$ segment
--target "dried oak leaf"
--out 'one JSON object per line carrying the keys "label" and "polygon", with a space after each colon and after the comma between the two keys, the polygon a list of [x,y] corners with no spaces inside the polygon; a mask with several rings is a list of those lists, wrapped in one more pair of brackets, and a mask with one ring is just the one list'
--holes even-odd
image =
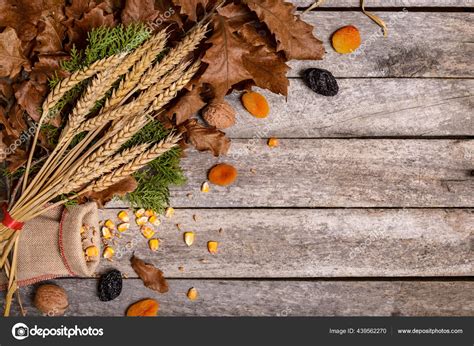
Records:
{"label": "dried oak leaf", "polygon": [[7,136],[13,139],[12,142],[21,135],[22,132],[27,129],[27,126],[24,117],[24,112],[18,104],[14,104],[11,108],[7,110],[0,106],[0,123],[4,126],[4,130]]}
{"label": "dried oak leaf", "polygon": [[34,39],[37,34],[37,24],[43,14],[50,13],[61,12],[64,5],[64,0],[43,0],[39,1],[23,0],[2,0],[0,3],[0,26],[7,27],[11,27],[15,29],[21,41],[28,42]]}
{"label": "dried oak leaf", "polygon": [[63,41],[65,34],[66,29],[62,22],[64,21],[65,17],[62,11],[57,11],[53,13],[46,12],[42,18],[38,25],[38,34],[35,40],[36,42],[34,47],[34,51],[38,53],[45,54],[49,54],[56,53],[63,50]]}
{"label": "dried oak leaf", "polygon": [[160,12],[154,8],[155,0],[126,0],[125,4],[121,13],[121,19],[123,24],[129,24],[135,22],[148,22],[152,21],[156,19],[160,13]]}
{"label": "dried oak leaf", "polygon": [[85,193],[80,200],[82,202],[88,200],[92,200],[96,202],[100,208],[102,207],[114,197],[117,196],[123,196],[128,193],[133,191],[137,188],[138,184],[136,180],[132,176],[128,176],[130,177],[125,178],[119,182],[102,191]]}
{"label": "dried oak leaf", "polygon": [[[67,20],[63,22],[67,29],[67,33],[68,41],[66,45],[66,50],[70,50],[72,48],[73,44],[80,49],[85,48],[87,41],[87,33],[93,28],[104,26],[111,27],[115,25],[114,13],[114,9],[113,5],[107,1],[105,1],[95,6],[93,2],[88,3],[74,2],[70,6],[66,7],[65,11],[67,18]],[[78,13],[75,11],[80,11],[83,9],[87,9],[87,11]]]}
{"label": "dried oak leaf", "polygon": [[228,24],[228,18],[216,13],[213,19],[214,30],[212,35],[207,42],[213,44],[206,52],[202,60],[208,65],[200,80],[203,83],[210,83],[214,89],[215,96],[220,99],[224,97],[233,85],[248,79],[252,79],[251,75],[243,65],[242,56],[250,53],[251,47],[248,43],[244,41],[233,32],[233,28]]}
{"label": "dried oak leaf", "polygon": [[252,78],[257,86],[272,91],[273,93],[280,94],[287,96],[289,83],[287,73],[290,68],[286,63],[285,59],[278,54],[272,45],[267,36],[261,36],[253,24],[247,23],[238,31],[239,35],[247,42],[253,46],[252,50],[249,54],[245,54],[242,59],[244,66],[252,76]]}
{"label": "dried oak leaf", "polygon": [[198,11],[198,6],[203,6],[201,7],[205,10],[208,5],[208,4],[212,2],[211,0],[172,0],[174,4],[175,5],[180,7],[180,13],[188,16],[188,18],[192,21],[196,22],[198,17],[197,13]]}
{"label": "dried oak leaf", "polygon": [[226,137],[224,132],[220,131],[214,127],[207,127],[198,123],[197,119],[189,119],[179,127],[180,132],[183,134],[187,142],[192,144],[196,149],[202,151],[209,150],[216,156],[222,155],[227,153],[230,146],[231,141]]}
{"label": "dried oak leaf", "polygon": [[18,148],[17,148],[10,154],[12,155],[7,156],[6,160],[8,164],[7,168],[10,173],[12,173],[19,169],[20,167],[24,166],[28,158],[28,154],[25,150]]}
{"label": "dried oak leaf", "polygon": [[324,49],[322,42],[313,36],[313,27],[309,24],[301,20],[299,16],[294,14],[295,8],[293,4],[279,0],[244,0],[248,7],[257,14],[258,18],[267,25],[270,31],[274,34],[277,41],[277,51],[284,51],[288,59],[313,60],[323,59]]}
{"label": "dried oak leaf", "polygon": [[201,93],[201,86],[194,86],[191,90],[186,92],[183,96],[179,97],[176,103],[166,112],[166,116],[170,119],[175,119],[175,124],[179,125],[190,118],[207,104],[202,100],[200,93]]}
{"label": "dried oak leaf", "polygon": [[147,263],[140,259],[135,256],[131,257],[131,265],[134,270],[143,282],[146,287],[159,292],[164,293],[168,292],[169,288],[166,280],[163,275],[163,272],[151,264]]}
{"label": "dried oak leaf", "polygon": [[40,115],[40,110],[41,104],[47,92],[47,84],[43,83],[39,83],[31,79],[22,82],[14,86],[15,94],[18,103],[28,114],[34,121],[39,121]]}
{"label": "dried oak leaf", "polygon": [[21,70],[22,67],[29,67],[29,62],[27,58],[23,55],[21,46],[21,42],[13,28],[7,27],[0,35],[0,77],[4,77],[15,78]]}

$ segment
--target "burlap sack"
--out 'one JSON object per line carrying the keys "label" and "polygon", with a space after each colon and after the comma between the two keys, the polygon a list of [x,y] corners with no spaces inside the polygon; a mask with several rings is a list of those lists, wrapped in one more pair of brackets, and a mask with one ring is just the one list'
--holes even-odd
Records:
{"label": "burlap sack", "polygon": [[[75,276],[86,277],[92,276],[99,263],[99,257],[92,261],[87,261],[84,252],[84,246],[95,245],[100,249],[100,235],[98,221],[98,212],[96,203],[89,203],[81,205],[53,209],[38,217],[26,223],[21,231],[18,249],[18,286],[26,286],[34,283],[59,277]],[[90,226],[90,232],[85,240],[79,231],[83,225]],[[0,275],[0,289],[6,289],[7,279],[3,271]]]}

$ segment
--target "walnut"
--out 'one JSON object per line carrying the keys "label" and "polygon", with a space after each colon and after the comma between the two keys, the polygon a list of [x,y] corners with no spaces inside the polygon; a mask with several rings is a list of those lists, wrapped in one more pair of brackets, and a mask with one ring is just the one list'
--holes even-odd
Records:
{"label": "walnut", "polygon": [[203,114],[204,119],[209,125],[214,126],[219,129],[224,129],[230,127],[235,124],[235,117],[236,113],[230,104],[224,101],[217,102],[213,101],[204,109]]}

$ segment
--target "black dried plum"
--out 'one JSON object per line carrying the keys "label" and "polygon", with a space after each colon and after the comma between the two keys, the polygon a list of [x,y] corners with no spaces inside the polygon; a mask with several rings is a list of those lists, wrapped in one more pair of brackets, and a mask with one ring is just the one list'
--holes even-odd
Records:
{"label": "black dried plum", "polygon": [[305,70],[303,74],[303,78],[308,87],[309,87],[315,92],[322,95],[327,96],[336,96],[339,90],[338,84],[335,78],[332,73],[328,71],[323,69],[314,68],[310,68]]}
{"label": "black dried plum", "polygon": [[110,301],[115,299],[121,294],[122,288],[122,275],[120,271],[114,269],[104,274],[100,277],[99,284],[99,299],[102,301]]}

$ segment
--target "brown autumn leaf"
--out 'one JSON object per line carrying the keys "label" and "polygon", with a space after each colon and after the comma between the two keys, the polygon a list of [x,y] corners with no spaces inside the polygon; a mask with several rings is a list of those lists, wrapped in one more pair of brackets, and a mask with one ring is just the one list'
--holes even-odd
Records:
{"label": "brown autumn leaf", "polygon": [[23,0],[2,0],[0,3],[0,26],[5,27],[11,27],[15,29],[21,41],[28,42],[34,39],[37,34],[37,24],[43,14],[50,13],[60,12],[64,5],[64,0],[43,0],[39,1]]}
{"label": "brown autumn leaf", "polygon": [[207,42],[213,44],[206,52],[202,60],[208,65],[200,80],[201,83],[207,83],[211,84],[214,90],[216,98],[220,99],[224,97],[233,85],[248,79],[252,79],[251,75],[243,65],[242,56],[251,52],[251,46],[235,34],[224,16],[217,14],[213,17],[214,30],[212,35]]}
{"label": "brown autumn leaf", "polygon": [[26,57],[22,53],[21,42],[13,28],[7,27],[0,35],[0,77],[4,77],[15,78],[21,70],[22,67],[29,67],[29,62]]}
{"label": "brown autumn leaf", "polygon": [[253,24],[247,23],[238,31],[239,35],[247,42],[253,46],[251,53],[243,55],[243,66],[247,69],[256,85],[262,88],[267,89],[277,94],[281,94],[287,96],[289,83],[287,75],[289,68],[284,58],[278,55],[267,36],[264,36],[259,33]]}
{"label": "brown autumn leaf", "polygon": [[22,132],[27,129],[27,126],[24,117],[24,112],[18,104],[14,104],[10,109],[5,109],[0,106],[0,122],[4,127],[4,131],[7,136],[15,139],[19,137]]}
{"label": "brown autumn leaf", "polygon": [[220,131],[214,127],[207,127],[198,123],[197,119],[189,119],[180,126],[179,129],[188,143],[190,143],[198,150],[202,151],[209,150],[216,156],[222,155],[227,153],[230,146],[231,141],[226,137],[224,132]]}
{"label": "brown autumn leaf", "polygon": [[131,265],[134,270],[143,282],[146,287],[161,293],[166,293],[170,289],[166,280],[163,275],[163,272],[151,264],[147,263],[135,256],[131,257]]}
{"label": "brown autumn leaf", "polygon": [[86,193],[80,198],[80,202],[91,200],[97,202],[98,206],[101,208],[115,196],[123,196],[128,193],[133,191],[137,188],[138,184],[136,180],[132,176],[128,176],[130,177],[125,178],[119,182],[111,186],[105,190],[97,192],[90,192]]}
{"label": "brown autumn leaf", "polygon": [[19,169],[20,167],[24,166],[28,158],[28,152],[20,148],[15,148],[15,149],[11,154],[7,156],[6,160],[8,164],[7,168],[10,173],[12,173]]}
{"label": "brown autumn leaf", "polygon": [[4,135],[3,131],[0,131],[0,163],[2,163],[5,161],[7,154],[7,145],[4,141]]}
{"label": "brown autumn leaf", "polygon": [[179,97],[176,104],[173,105],[170,109],[166,111],[166,116],[170,119],[175,119],[175,124],[179,125],[190,118],[207,104],[202,100],[200,93],[201,93],[201,86],[194,86],[191,90],[186,92],[183,96]]}
{"label": "brown autumn leaf", "polygon": [[36,42],[34,47],[34,51],[41,54],[50,54],[58,52],[63,50],[63,41],[65,34],[66,29],[62,22],[65,18],[64,14],[60,11],[57,11],[53,13],[46,12],[42,18],[38,25],[38,34],[36,37]]}
{"label": "brown autumn leaf", "polygon": [[187,15],[190,20],[196,22],[197,22],[198,17],[197,12],[198,14],[198,6],[202,6],[202,9],[205,10],[208,5],[213,1],[211,0],[172,0],[174,4],[175,5],[180,7],[180,14],[182,14]]}
{"label": "brown autumn leaf", "polygon": [[271,32],[275,35],[277,42],[277,51],[284,51],[288,59],[313,60],[321,60],[324,54],[324,48],[322,42],[313,36],[313,27],[309,24],[301,20],[299,16],[294,14],[295,8],[293,4],[279,0],[243,0],[251,10],[255,12],[260,20],[265,23]]}
{"label": "brown autumn leaf", "polygon": [[148,22],[152,21],[156,19],[160,13],[154,6],[155,2],[154,0],[126,0],[125,4],[121,13],[121,19],[122,23],[126,25],[135,22]]}
{"label": "brown autumn leaf", "polygon": [[[112,5],[105,1],[95,6],[94,2],[87,3],[87,2],[76,1],[71,4],[71,6],[66,7],[65,12],[68,19],[63,22],[66,27],[68,40],[65,46],[66,50],[70,50],[74,44],[79,49],[84,49],[87,41],[87,34],[92,28],[96,28],[102,26],[112,27],[116,24],[113,11],[115,10]],[[80,12],[80,11],[87,10],[86,12]],[[81,14],[76,13],[78,10]]]}
{"label": "brown autumn leaf", "polygon": [[40,115],[40,108],[43,100],[47,93],[48,88],[46,83],[39,83],[34,80],[30,79],[20,83],[14,86],[15,94],[18,103],[28,114],[34,121],[39,121]]}

